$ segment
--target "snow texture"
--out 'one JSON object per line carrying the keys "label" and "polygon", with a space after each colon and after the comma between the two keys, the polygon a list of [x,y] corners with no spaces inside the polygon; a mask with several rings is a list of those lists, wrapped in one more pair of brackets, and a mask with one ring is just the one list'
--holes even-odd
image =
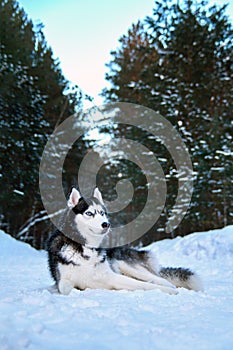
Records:
{"label": "snow texture", "polygon": [[26,244],[15,240],[0,230],[0,281],[1,285],[0,308],[0,350],[19,350],[23,349],[36,350],[82,349],[87,350],[127,349],[180,350],[194,349],[203,350],[233,350],[233,338],[232,334],[233,312],[233,226],[229,226],[223,229],[200,233],[195,233],[185,237],[157,242],[149,247],[156,252],[161,264],[165,266],[180,266],[189,267],[197,271],[204,280],[205,292],[197,292],[181,289],[178,295],[169,295],[156,290],[150,291],[123,291],[89,290],[83,291],[73,290],[69,296],[60,295],[51,287],[53,283],[47,267],[47,257],[45,252],[38,252]]}

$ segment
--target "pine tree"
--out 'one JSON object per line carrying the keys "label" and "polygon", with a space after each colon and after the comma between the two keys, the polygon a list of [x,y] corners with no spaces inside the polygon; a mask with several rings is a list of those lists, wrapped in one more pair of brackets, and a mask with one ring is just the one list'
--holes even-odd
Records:
{"label": "pine tree", "polygon": [[[147,17],[145,23],[133,34],[140,38],[146,38],[142,45],[144,54],[131,39],[132,31],[120,41],[122,45],[117,51],[113,52],[113,59],[108,66],[110,70],[106,77],[113,86],[104,91],[107,101],[114,100],[131,102],[145,105],[159,112],[170,121],[183,137],[191,155],[195,174],[195,189],[190,209],[185,219],[174,234],[183,234],[193,231],[219,227],[230,223],[232,219],[232,208],[230,183],[232,182],[232,123],[231,119],[232,101],[232,50],[233,36],[232,27],[225,13],[226,6],[220,7],[215,6],[209,7],[205,0],[198,4],[191,0],[184,1],[182,6],[177,2],[157,0],[155,5],[152,17]],[[170,204],[165,211],[165,216],[174,201],[176,196],[177,184],[173,162],[168,159],[165,165],[169,189],[168,200]],[[135,81],[132,85],[132,76],[127,72],[134,72]],[[143,54],[148,64],[143,65]],[[155,154],[157,149],[155,145]]]}
{"label": "pine tree", "polygon": [[106,75],[106,80],[112,84],[111,88],[103,90],[103,94],[107,101],[120,101],[143,104],[149,107],[151,95],[150,88],[147,87],[147,78],[151,71],[153,61],[153,68],[156,63],[158,64],[159,57],[156,50],[150,45],[149,36],[146,32],[142,23],[139,21],[129,29],[127,35],[123,35],[119,40],[121,46],[115,51],[110,52],[114,59],[107,65],[109,71]]}
{"label": "pine tree", "polygon": [[[74,112],[79,103],[79,98],[65,93],[70,86],[62,74],[58,63],[54,60],[52,51],[47,45],[41,29],[35,32],[33,24],[15,0],[0,0],[0,114],[0,120],[2,139],[0,145],[2,170],[0,196],[2,205],[3,227],[13,235],[17,235],[20,228],[24,228],[30,218],[38,215],[43,210],[38,185],[39,165],[44,146],[48,136],[53,130],[55,125]],[[34,226],[32,230],[25,231],[29,241],[37,247],[41,247],[45,238],[42,233],[47,229]]]}

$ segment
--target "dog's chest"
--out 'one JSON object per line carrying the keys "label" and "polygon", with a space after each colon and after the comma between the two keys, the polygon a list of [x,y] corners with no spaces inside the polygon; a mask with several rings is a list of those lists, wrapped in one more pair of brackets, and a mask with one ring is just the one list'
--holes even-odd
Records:
{"label": "dog's chest", "polygon": [[63,246],[61,253],[63,258],[67,262],[64,264],[59,263],[59,270],[61,278],[69,279],[75,287],[82,289],[91,288],[103,288],[104,286],[101,281],[106,277],[111,269],[105,256],[104,252],[100,252],[94,249],[84,247],[82,252],[79,252],[69,246]]}
{"label": "dog's chest", "polygon": [[83,251],[79,251],[74,248],[74,247],[68,245],[64,245],[61,251],[61,252],[62,257],[64,258],[67,264],[72,264],[73,266],[82,267],[95,267],[99,264],[103,263],[105,260],[105,254],[101,253],[95,249],[85,247],[85,245],[82,250]]}

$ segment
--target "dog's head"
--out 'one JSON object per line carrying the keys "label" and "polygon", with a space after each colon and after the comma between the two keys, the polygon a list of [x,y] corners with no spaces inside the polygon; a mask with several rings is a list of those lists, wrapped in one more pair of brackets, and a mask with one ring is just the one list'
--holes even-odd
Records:
{"label": "dog's head", "polygon": [[80,193],[76,188],[72,188],[68,200],[67,205],[72,211],[75,215],[74,220],[75,225],[79,233],[83,238],[87,246],[98,247],[106,234],[108,233],[110,228],[110,224],[106,213],[106,209],[102,197],[101,193],[97,187],[96,187],[91,198],[86,199],[82,197]]}

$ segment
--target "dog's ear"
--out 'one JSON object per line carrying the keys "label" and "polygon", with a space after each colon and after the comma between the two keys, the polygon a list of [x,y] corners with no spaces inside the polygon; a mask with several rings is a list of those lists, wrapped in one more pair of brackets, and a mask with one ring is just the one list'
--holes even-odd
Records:
{"label": "dog's ear", "polygon": [[67,203],[68,207],[71,208],[75,207],[78,203],[81,197],[81,195],[79,191],[75,188],[73,187],[70,193]]}
{"label": "dog's ear", "polygon": [[94,190],[93,195],[93,197],[97,199],[103,206],[104,204],[101,192],[99,190],[97,186]]}

